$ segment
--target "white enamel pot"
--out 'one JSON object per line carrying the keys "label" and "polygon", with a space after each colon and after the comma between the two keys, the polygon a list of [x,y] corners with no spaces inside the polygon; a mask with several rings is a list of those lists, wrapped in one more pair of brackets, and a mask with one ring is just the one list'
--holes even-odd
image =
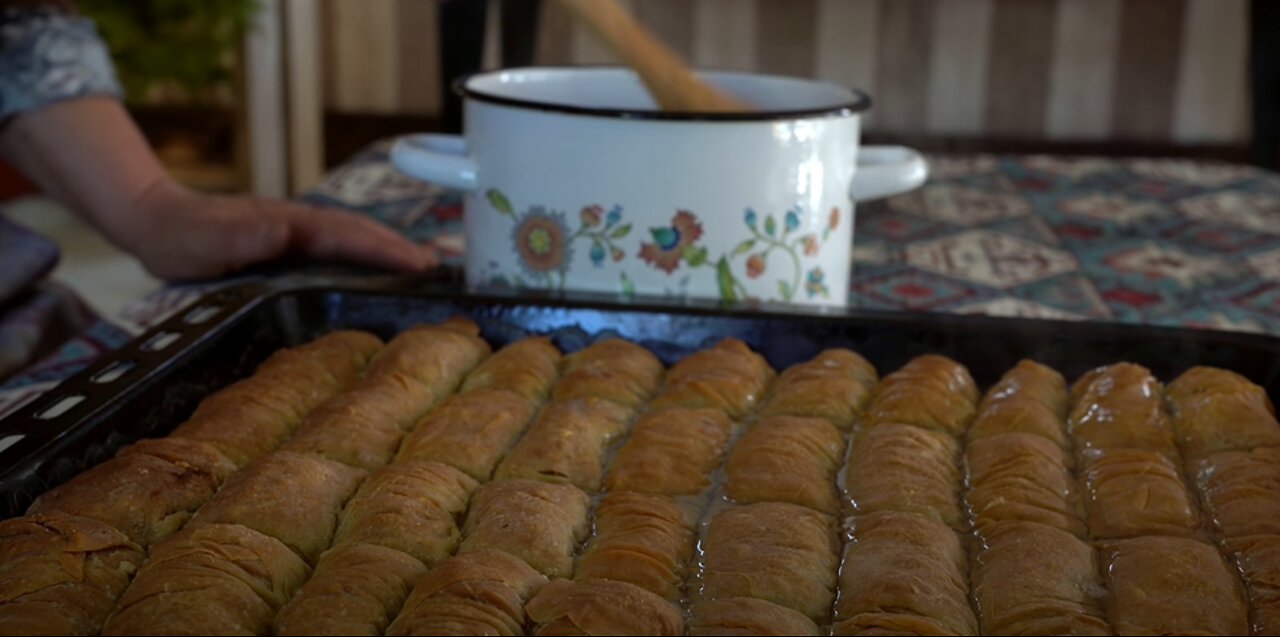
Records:
{"label": "white enamel pot", "polygon": [[760,110],[733,114],[672,113],[657,110],[635,74],[624,68],[562,67],[502,70],[470,76],[457,85],[465,100],[466,136],[416,135],[400,139],[392,149],[392,162],[402,172],[425,181],[465,191],[466,279],[471,286],[505,285],[544,289],[563,289],[835,305],[847,303],[855,202],[906,192],[922,184],[928,172],[921,154],[905,147],[859,147],[860,115],[870,104],[862,93],[824,82],[740,73],[704,73],[701,77]]}

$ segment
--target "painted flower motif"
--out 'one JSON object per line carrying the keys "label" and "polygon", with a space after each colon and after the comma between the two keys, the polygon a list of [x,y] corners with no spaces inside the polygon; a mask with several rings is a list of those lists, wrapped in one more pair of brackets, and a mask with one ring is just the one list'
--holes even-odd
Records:
{"label": "painted flower motif", "polygon": [[804,235],[802,239],[804,255],[811,257],[818,254],[820,247],[818,239],[814,234]]}
{"label": "painted flower motif", "polygon": [[532,276],[544,276],[555,271],[564,271],[571,261],[572,255],[568,240],[569,232],[562,213],[546,211],[543,207],[536,206],[529,209],[520,219],[513,229],[512,237],[522,268]]}
{"label": "painted flower motif", "polygon": [[805,286],[806,294],[810,299],[818,295],[825,297],[829,296],[829,290],[825,283],[825,274],[820,267],[815,267],[808,272],[806,276]]}
{"label": "painted flower motif", "polygon": [[766,261],[760,252],[749,257],[746,264],[748,277],[754,279],[759,278],[760,275],[764,273],[766,266]]}
{"label": "painted flower motif", "polygon": [[793,209],[788,211],[785,216],[784,221],[785,232],[789,233],[797,229],[801,223],[797,211]]}
{"label": "painted flower motif", "polygon": [[580,218],[583,226],[588,228],[598,226],[600,223],[603,210],[601,206],[597,205],[585,207],[580,211]]}
{"label": "painted flower motif", "polygon": [[610,227],[614,226],[621,218],[622,211],[621,206],[614,205],[606,215],[606,225]]}
{"label": "painted flower motif", "polygon": [[840,218],[840,212],[838,207],[833,207],[829,213],[828,224],[828,230],[833,231],[837,228]]}
{"label": "painted flower motif", "polygon": [[603,244],[599,241],[594,241],[590,249],[589,254],[590,259],[595,267],[603,267],[606,257],[606,250]]}
{"label": "painted flower motif", "polygon": [[620,262],[624,258],[625,252],[621,249],[616,247],[612,247],[610,251],[610,256],[614,262]]}
{"label": "painted flower motif", "polygon": [[670,227],[654,227],[649,229],[654,242],[642,244],[638,255],[647,263],[669,274],[678,268],[686,247],[691,246],[702,236],[702,228],[694,214],[681,210],[673,218]]}
{"label": "painted flower motif", "polygon": [[757,213],[753,209],[747,208],[744,214],[744,220],[747,226],[753,230],[757,229],[756,228],[757,218]]}

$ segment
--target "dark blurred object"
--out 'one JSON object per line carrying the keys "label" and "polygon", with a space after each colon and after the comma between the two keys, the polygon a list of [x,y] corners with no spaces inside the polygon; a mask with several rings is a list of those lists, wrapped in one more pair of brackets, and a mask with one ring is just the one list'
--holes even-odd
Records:
{"label": "dark blurred object", "polygon": [[[480,70],[482,66],[486,17],[490,2],[473,0],[447,0],[440,5],[439,31],[441,47],[441,71],[443,106],[441,127],[446,132],[460,132],[462,128],[462,111],[461,98],[452,89],[452,83],[457,78]],[[526,66],[532,64],[541,0],[501,0],[501,67]]]}
{"label": "dark blurred object", "polygon": [[1273,169],[1280,168],[1280,3],[1273,0],[1252,0],[1250,22],[1250,82],[1252,90],[1252,108],[1253,142],[1251,150],[1251,161],[1257,165]]}

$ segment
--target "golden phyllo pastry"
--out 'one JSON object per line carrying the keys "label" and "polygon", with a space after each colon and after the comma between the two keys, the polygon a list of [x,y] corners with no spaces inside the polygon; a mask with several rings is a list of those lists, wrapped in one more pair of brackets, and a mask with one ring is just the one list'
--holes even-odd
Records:
{"label": "golden phyllo pastry", "polygon": [[834,635],[879,634],[977,634],[977,621],[969,604],[968,595],[966,554],[955,532],[934,517],[914,513],[883,512],[856,517],[852,531],[852,540],[845,546],[840,575],[840,597],[835,609]]}
{"label": "golden phyllo pastry", "polygon": [[1120,363],[1091,371],[1076,381],[1071,390],[1072,406],[1068,423],[1077,447],[1083,450],[1132,448],[1156,452],[1173,459],[1178,457],[1172,433],[1164,407],[1163,395],[1161,385],[1146,368],[1128,363]]}
{"label": "golden phyllo pastry", "polygon": [[615,454],[605,479],[605,489],[669,495],[696,495],[709,486],[710,473],[718,466],[734,425],[721,411],[708,409],[691,410],[676,408],[647,414],[639,418],[627,439]]}
{"label": "golden phyllo pastry", "polygon": [[520,478],[571,484],[581,489],[594,492],[600,490],[605,452],[610,443],[626,432],[630,423],[631,410],[616,403],[597,398],[581,398],[568,401],[553,402],[545,406],[529,428],[498,466],[495,476],[498,480]]}
{"label": "golden phyllo pastry", "polygon": [[553,580],[544,587],[525,605],[529,618],[537,627],[533,635],[638,635],[671,636],[682,635],[684,631],[684,620],[679,609],[653,593],[626,582],[603,580],[576,582],[565,580]]}
{"label": "golden phyllo pastry", "polygon": [[1117,634],[1173,635],[1193,634],[1244,635],[1249,629],[1247,606],[1234,569],[1226,564],[1214,546],[1194,539],[1177,537],[1147,536],[1104,543],[1099,548],[1102,572],[1109,595],[1107,606],[1108,617]]}
{"label": "golden phyllo pastry", "polygon": [[864,514],[886,511],[914,512],[932,516],[959,530],[966,524],[959,505],[961,477],[957,464],[959,451],[956,443],[948,434],[908,425],[887,424],[873,427],[855,435],[843,476],[845,496],[855,513]]}
{"label": "golden phyllo pastry", "polygon": [[486,549],[498,549],[522,559],[539,572],[549,577],[569,577],[572,573],[574,553],[589,531],[588,508],[590,499],[583,491],[571,485],[531,480],[500,480],[482,486],[474,495],[463,529],[463,541],[458,552],[463,554]]}
{"label": "golden phyllo pastry", "polygon": [[235,466],[215,448],[203,442],[176,438],[141,441],[122,450],[119,455],[88,470],[62,485],[43,494],[30,507],[29,512],[34,514],[59,512],[98,520],[118,529],[143,546],[148,546],[176,532],[187,522],[195,511],[211,499],[221,483],[235,470]]}
{"label": "golden phyllo pastry", "polygon": [[436,404],[457,389],[466,373],[480,363],[491,351],[488,343],[479,337],[479,327],[467,319],[455,318],[440,324],[417,325],[402,332],[393,339],[394,347],[390,344],[371,360],[365,373],[365,378],[392,378],[416,382],[429,387],[434,397],[429,404]]}
{"label": "golden phyllo pastry", "polygon": [[435,567],[419,580],[399,615],[386,631],[387,635],[523,635],[526,620],[525,605],[535,593],[547,583],[547,579],[518,558],[500,551],[486,549],[450,558]]}
{"label": "golden phyllo pastry", "polygon": [[1252,451],[1232,451],[1215,453],[1195,464],[1195,478],[1203,498],[1207,515],[1222,537],[1229,538],[1249,535],[1280,534],[1280,448],[1259,448]]}
{"label": "golden phyllo pastry", "polygon": [[1081,537],[1085,536],[1085,529],[1078,510],[1073,479],[1066,467],[1067,455],[1061,448],[1046,438],[1027,433],[1012,433],[972,440],[966,447],[966,462],[969,488],[966,497],[975,529],[985,531],[991,524],[1018,520],[1043,523]]}
{"label": "golden phyllo pastry", "polygon": [[755,597],[793,609],[816,621],[825,621],[829,616],[835,591],[838,551],[834,518],[808,508],[792,504],[768,502],[726,507],[711,518],[701,545],[703,552],[702,600],[732,597]]}
{"label": "golden phyllo pastry", "polygon": [[562,359],[561,353],[546,337],[530,337],[509,344],[488,358],[468,374],[459,391],[463,393],[483,389],[498,389],[514,393],[532,401],[541,401],[545,399],[559,374],[559,366]]}
{"label": "golden phyllo pastry", "polygon": [[689,633],[694,636],[784,636],[790,635],[815,636],[823,634],[813,620],[794,610],[764,600],[745,597],[730,597],[694,603],[690,608]]}
{"label": "golden phyllo pastry", "polygon": [[674,602],[679,600],[687,574],[685,566],[692,557],[695,540],[695,523],[693,511],[678,504],[669,497],[628,492],[616,492],[603,497],[595,512],[595,533],[578,562],[575,575],[575,580],[607,579],[628,582]]}
{"label": "golden phyllo pastry", "polygon": [[1085,506],[1090,533],[1096,539],[1113,539],[1146,535],[1193,535],[1198,533],[1200,524],[1194,496],[1189,492],[1176,465],[1161,453],[1136,449],[1086,450],[1081,475],[1085,486]]}
{"label": "golden phyllo pastry", "polygon": [[1247,585],[1251,605],[1250,621],[1254,635],[1271,635],[1280,634],[1280,534],[1235,537],[1225,541],[1224,546],[1227,553],[1237,564]]}
{"label": "golden phyllo pastry", "polygon": [[448,399],[426,416],[404,440],[397,455],[395,462],[415,460],[440,462],[455,467],[479,481],[488,480],[499,461],[525,428],[535,412],[535,404],[521,396],[501,390],[477,389]]}
{"label": "golden phyllo pastry", "polygon": [[843,439],[839,431],[825,419],[793,416],[773,416],[764,418],[748,429],[729,454],[725,466],[725,493],[730,500],[741,503],[764,502],[789,502],[834,515],[839,512],[835,479],[844,451]]}
{"label": "golden phyllo pastry", "polygon": [[650,410],[680,407],[692,409],[707,408],[720,410],[734,420],[741,420],[763,397],[775,373],[764,359],[739,340],[727,337],[712,346],[685,357],[669,370],[665,384],[659,396],[648,405]]}
{"label": "golden phyllo pastry", "polygon": [[604,399],[631,408],[638,407],[652,396],[660,384],[664,369],[662,363],[645,348],[621,339],[606,339],[563,358],[562,365],[562,377],[552,390],[552,398],[557,401],[590,398]]}
{"label": "golden phyllo pastry", "polygon": [[0,522],[0,635],[96,635],[145,557],[143,550],[122,533],[104,523],[59,512],[14,518]]}
{"label": "golden phyllo pastry", "polygon": [[400,551],[370,544],[353,544],[332,549],[322,556],[314,573],[275,618],[273,634],[281,635],[381,635],[398,612],[413,586],[426,570],[422,562]]}
{"label": "golden phyllo pastry", "polygon": [[1272,404],[1261,387],[1234,373],[1214,368],[1195,367],[1181,375],[1166,388],[1166,395],[1171,409],[1173,429],[1183,455],[1192,460],[1225,451],[1245,451],[1260,447],[1280,448],[1280,426],[1277,422]]}
{"label": "golden phyllo pastry", "polygon": [[978,396],[976,385],[965,367],[945,357],[933,355],[915,357],[904,366],[886,377],[877,385],[874,396],[863,419],[865,426],[877,426],[883,424],[902,424],[936,430],[954,437],[963,433],[973,415]]}
{"label": "golden phyllo pastry", "polygon": [[361,486],[342,511],[333,541],[335,547],[359,544],[372,544],[399,550],[429,565],[445,559],[456,549],[461,537],[456,521],[465,511],[471,495],[479,485],[475,480],[458,470],[440,463],[412,461],[390,465],[372,474]]}
{"label": "golden phyllo pastry", "polygon": [[339,512],[365,475],[364,471],[318,457],[284,452],[276,452],[264,457],[229,478],[221,490],[191,521],[191,525],[237,524],[253,529],[279,540],[312,564],[331,543]]}
{"label": "golden phyllo pastry", "polygon": [[875,368],[855,352],[847,349],[827,349],[809,361],[794,365],[783,371],[774,384],[762,412],[764,416],[782,415],[824,418],[843,431],[852,427],[857,416],[865,405],[878,378]]}
{"label": "golden phyllo pastry", "polygon": [[103,635],[153,634],[190,635],[235,634],[266,634],[276,613],[310,575],[310,569],[303,560],[280,541],[240,525],[210,524],[188,528],[153,547],[148,559],[122,597],[118,607],[106,624]]}

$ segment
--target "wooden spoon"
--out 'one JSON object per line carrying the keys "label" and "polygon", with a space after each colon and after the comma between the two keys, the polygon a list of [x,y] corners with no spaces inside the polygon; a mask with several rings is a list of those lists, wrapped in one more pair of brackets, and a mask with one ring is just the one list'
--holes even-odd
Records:
{"label": "wooden spoon", "polygon": [[679,57],[634,20],[631,15],[613,0],[560,0],[576,17],[585,23],[631,68],[638,74],[662,110],[689,112],[739,112],[753,110],[750,106],[726,95],[697,78]]}

